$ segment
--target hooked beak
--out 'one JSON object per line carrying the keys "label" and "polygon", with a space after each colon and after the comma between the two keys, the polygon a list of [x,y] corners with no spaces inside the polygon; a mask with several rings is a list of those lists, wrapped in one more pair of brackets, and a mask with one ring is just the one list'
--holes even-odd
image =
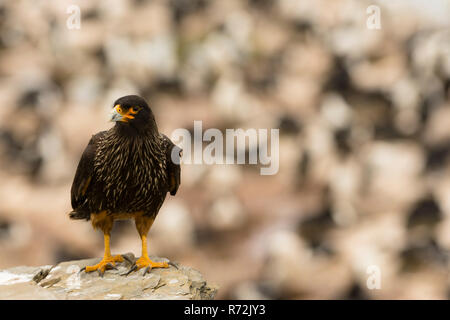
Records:
{"label": "hooked beak", "polygon": [[123,121],[123,115],[122,115],[119,113],[120,107],[121,106],[117,105],[111,110],[111,114],[110,121],[112,122]]}

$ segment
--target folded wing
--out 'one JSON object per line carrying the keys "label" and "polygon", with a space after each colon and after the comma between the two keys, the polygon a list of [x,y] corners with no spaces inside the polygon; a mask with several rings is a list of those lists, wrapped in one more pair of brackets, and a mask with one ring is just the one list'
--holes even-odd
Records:
{"label": "folded wing", "polygon": [[78,210],[80,214],[87,209],[86,207],[87,197],[88,191],[93,182],[94,176],[94,162],[96,151],[96,146],[98,141],[107,131],[103,131],[92,136],[80,159],[74,179],[71,190],[71,202],[74,213]]}
{"label": "folded wing", "polygon": [[169,191],[172,196],[174,196],[178,189],[181,182],[181,171],[180,164],[182,153],[182,149],[177,146],[166,136],[162,134],[163,138],[163,144],[165,148],[166,152],[167,170],[169,185]]}

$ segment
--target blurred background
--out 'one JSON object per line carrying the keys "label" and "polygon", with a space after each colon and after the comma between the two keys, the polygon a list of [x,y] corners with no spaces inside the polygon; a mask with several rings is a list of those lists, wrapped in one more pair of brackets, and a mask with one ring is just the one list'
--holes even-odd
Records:
{"label": "blurred background", "polygon": [[[256,165],[183,165],[182,184],[176,197],[168,197],[149,235],[149,252],[199,269],[208,280],[221,286],[217,298],[256,299],[446,299],[450,296],[449,266],[450,230],[450,0],[416,1],[310,0],[90,0],[2,0],[0,4],[0,269],[20,265],[45,265],[73,259],[103,256],[103,236],[86,222],[69,220],[70,188],[79,159],[92,134],[111,127],[107,116],[114,100],[125,94],[140,94],[148,100],[155,113],[160,131],[169,136],[176,127],[192,130],[194,120],[203,120],[203,128],[280,128],[280,171],[274,176],[261,176]],[[112,237],[112,253],[140,252],[140,239],[132,221],[116,222]],[[380,6],[381,30],[371,30],[366,26],[369,5]],[[381,289],[368,290],[368,267],[375,265],[381,272]],[[69,6],[78,5],[81,11],[81,29],[68,29]]]}

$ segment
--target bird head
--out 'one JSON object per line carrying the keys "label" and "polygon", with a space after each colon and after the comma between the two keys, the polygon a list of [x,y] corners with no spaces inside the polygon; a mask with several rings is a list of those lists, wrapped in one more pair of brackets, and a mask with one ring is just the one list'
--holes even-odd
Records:
{"label": "bird head", "polygon": [[119,126],[126,126],[133,127],[137,129],[148,127],[152,127],[156,128],[156,124],[154,116],[152,111],[144,99],[136,95],[128,95],[120,98],[115,101],[113,109],[111,111],[111,116],[110,120],[115,123]]}

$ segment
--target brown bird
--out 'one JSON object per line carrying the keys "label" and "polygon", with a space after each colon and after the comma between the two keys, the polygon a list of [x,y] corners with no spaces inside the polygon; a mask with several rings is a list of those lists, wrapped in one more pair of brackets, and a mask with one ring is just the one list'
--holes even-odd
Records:
{"label": "brown bird", "polygon": [[180,160],[182,150],[171,142],[164,134],[159,133],[153,112],[143,98],[135,95],[123,96],[115,101],[111,114],[111,121],[116,123],[110,130],[100,132],[92,136],[80,159],[71,189],[71,202],[73,210],[69,215],[71,219],[83,219],[90,220],[94,229],[99,229],[103,232],[105,249],[103,259],[97,264],[93,266],[88,266],[83,269],[88,273],[97,270],[102,277],[106,269],[115,268],[115,263],[124,261],[121,255],[112,256],[110,249],[110,234],[115,220],[124,219],[135,219],[135,224],[142,241],[142,255],[134,264],[130,272],[146,267],[144,274],[156,267],[169,267],[167,262],[154,262],[149,259],[147,248],[147,235],[165,199],[167,192],[175,196],[180,184]]}

